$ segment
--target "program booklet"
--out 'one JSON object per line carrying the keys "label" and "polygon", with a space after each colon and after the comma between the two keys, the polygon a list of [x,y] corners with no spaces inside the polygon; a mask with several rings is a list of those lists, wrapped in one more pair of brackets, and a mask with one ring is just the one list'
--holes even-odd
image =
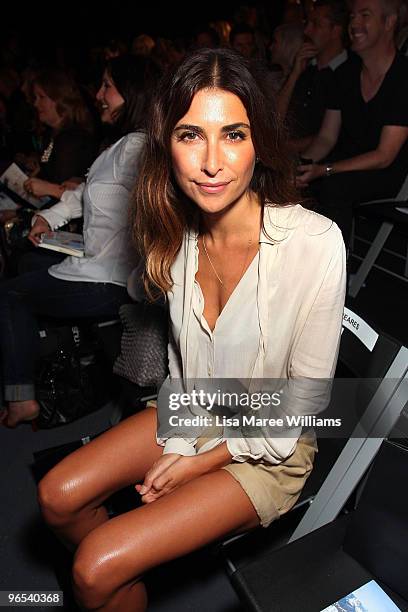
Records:
{"label": "program booklet", "polygon": [[24,188],[24,183],[29,178],[19,167],[16,163],[12,163],[0,177],[0,181],[2,184],[3,190],[13,201],[13,196],[14,196],[18,204],[26,205],[27,204],[36,209],[41,208],[44,204],[44,200],[31,195],[26,192]]}
{"label": "program booklet", "polygon": [[69,232],[59,231],[51,231],[41,235],[41,241],[38,246],[44,248],[56,251],[77,257],[84,257],[84,244],[83,235]]}
{"label": "program booklet", "polygon": [[401,612],[400,608],[396,606],[390,598],[377,583],[376,581],[372,580],[336,602],[325,608],[322,612]]}

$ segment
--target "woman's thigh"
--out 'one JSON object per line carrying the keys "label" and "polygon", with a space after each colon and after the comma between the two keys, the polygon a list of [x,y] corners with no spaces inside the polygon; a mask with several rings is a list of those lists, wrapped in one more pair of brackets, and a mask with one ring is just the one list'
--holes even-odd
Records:
{"label": "woman's thigh", "polygon": [[78,590],[85,584],[99,600],[94,603],[100,605],[104,600],[119,587],[136,579],[147,570],[197,549],[230,533],[250,529],[259,525],[259,519],[251,502],[237,481],[226,470],[218,470],[200,477],[147,505],[115,518],[92,531],[83,541],[77,551],[74,567],[74,578]]}
{"label": "woman's thigh", "polygon": [[18,275],[22,275],[27,273],[44,269],[48,270],[51,266],[59,263],[68,256],[58,252],[43,249],[39,249],[33,246],[32,249],[21,253],[18,258]]}
{"label": "woman's thigh", "polygon": [[61,506],[68,512],[73,512],[90,505],[96,507],[113,493],[124,487],[141,481],[149,468],[162,454],[164,448],[156,444],[157,413],[155,408],[148,408],[123,421],[65,458],[45,476],[40,486],[44,495],[44,489],[54,496],[59,496]]}

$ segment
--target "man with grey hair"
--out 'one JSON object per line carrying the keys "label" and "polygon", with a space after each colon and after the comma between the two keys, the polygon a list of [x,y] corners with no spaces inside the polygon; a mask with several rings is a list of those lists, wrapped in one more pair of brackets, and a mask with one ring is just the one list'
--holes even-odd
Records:
{"label": "man with grey hair", "polygon": [[356,58],[351,58],[336,71],[336,85],[319,133],[303,155],[317,163],[300,167],[299,185],[304,186],[309,184],[319,204],[319,210],[336,221],[341,228],[346,242],[350,233],[353,203],[375,199],[396,197],[408,172],[408,59],[396,51],[395,36],[400,16],[401,0],[353,0],[349,26],[349,33]]}

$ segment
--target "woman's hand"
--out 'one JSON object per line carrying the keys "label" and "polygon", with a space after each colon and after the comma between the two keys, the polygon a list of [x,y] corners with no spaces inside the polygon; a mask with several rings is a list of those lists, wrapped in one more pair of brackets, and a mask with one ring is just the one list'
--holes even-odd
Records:
{"label": "woman's hand", "polygon": [[35,178],[31,178],[26,180],[24,184],[24,188],[28,194],[38,197],[42,197],[43,196],[48,195],[49,187],[50,183],[41,179]]}
{"label": "woman's hand", "polygon": [[35,245],[33,246],[38,246],[41,241],[41,235],[44,233],[50,232],[51,228],[46,220],[38,214],[35,218],[35,223],[34,223],[28,236],[28,239]]}
{"label": "woman's hand", "polygon": [[78,177],[73,177],[63,182],[61,185],[65,190],[74,190],[84,181],[82,178]]}
{"label": "woman's hand", "polygon": [[298,171],[299,173],[296,178],[296,184],[298,188],[304,188],[308,186],[310,182],[325,175],[325,166],[318,164],[307,164],[298,166]]}
{"label": "woman's hand", "polygon": [[201,474],[200,464],[196,456],[188,457],[172,453],[164,455],[157,461],[154,464],[146,474],[143,485],[136,485],[137,492],[141,494],[142,503],[150,503],[162,496],[171,492],[180,486],[188,482]]}
{"label": "woman's hand", "polygon": [[51,196],[59,199],[65,191],[66,187],[62,185],[56,183],[52,183],[38,178],[31,178],[24,182],[24,188],[28,194],[32,195],[36,197]]}
{"label": "woman's hand", "polygon": [[163,495],[167,494],[197,477],[217,470],[232,462],[232,456],[228,449],[226,441],[211,450],[192,456],[184,456],[173,453],[163,455],[152,467],[146,474],[143,485],[136,485],[136,489],[142,496],[142,502],[147,503],[154,501]]}

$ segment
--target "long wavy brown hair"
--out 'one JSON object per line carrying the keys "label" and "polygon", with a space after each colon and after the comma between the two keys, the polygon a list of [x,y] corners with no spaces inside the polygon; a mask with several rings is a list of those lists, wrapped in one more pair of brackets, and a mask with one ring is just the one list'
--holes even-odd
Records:
{"label": "long wavy brown hair", "polygon": [[179,66],[163,78],[157,90],[148,124],[146,144],[138,179],[133,196],[132,222],[134,239],[146,263],[144,281],[147,293],[151,298],[158,291],[165,294],[172,288],[171,267],[181,246],[185,231],[194,226],[197,208],[184,194],[178,186],[173,175],[171,153],[171,138],[175,125],[187,112],[196,93],[202,89],[217,88],[233,93],[242,101],[250,122],[252,140],[258,160],[249,188],[257,194],[262,208],[268,203],[283,205],[298,200],[294,177],[295,173],[294,161],[287,148],[287,134],[275,109],[275,104],[265,89],[265,73],[261,68],[248,62],[230,49],[199,49],[183,60]]}

